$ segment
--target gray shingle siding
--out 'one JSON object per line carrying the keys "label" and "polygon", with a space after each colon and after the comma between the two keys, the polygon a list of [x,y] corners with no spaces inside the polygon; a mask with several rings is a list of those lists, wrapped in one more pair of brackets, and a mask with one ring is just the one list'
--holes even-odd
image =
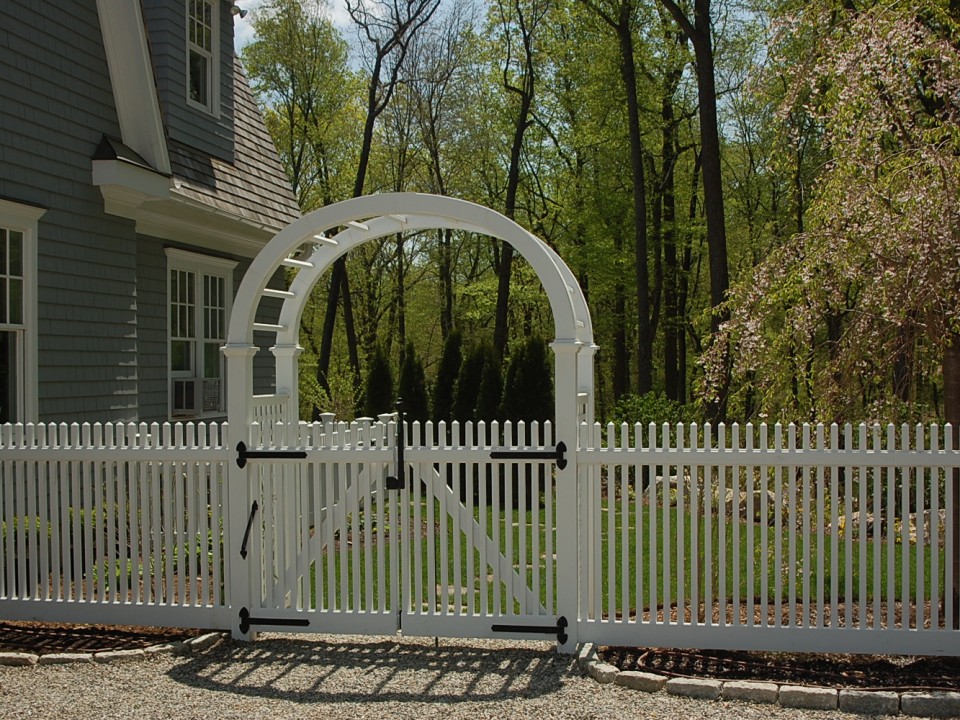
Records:
{"label": "gray shingle siding", "polygon": [[167,339],[167,315],[166,260],[163,241],[138,234],[137,241],[137,280],[140,309],[138,320],[138,353],[140,366],[139,381],[139,395],[140,419],[145,422],[164,421],[168,419]]}
{"label": "gray shingle siding", "polygon": [[[255,394],[266,394],[275,392],[275,357],[269,349],[275,342],[276,337],[274,333],[254,332],[254,344],[258,345],[260,349],[254,359],[254,377],[253,381]],[[254,320],[259,323],[274,324],[278,322],[282,301],[275,298],[264,298],[261,302]],[[285,289],[283,282],[283,271],[281,268],[268,284],[269,287]],[[238,287],[242,277],[242,272],[236,278],[234,287]],[[247,263],[242,269],[246,271]]]}
{"label": "gray shingle siding", "polygon": [[[176,243],[136,233],[135,221],[105,213],[101,189],[92,184],[92,158],[104,136],[121,137],[95,0],[0,0],[0,135],[0,198],[46,208],[38,226],[37,250],[38,420],[63,422],[160,421],[168,419],[167,338],[167,259],[163,248]],[[218,119],[187,106],[185,94],[184,0],[143,0],[144,13],[168,138],[180,158],[189,145],[189,159],[218,165],[208,185],[198,180],[188,197],[224,209],[224,214],[281,226],[297,215],[295,205],[246,86],[233,81],[232,19],[227,3],[214,3],[221,14],[221,111]],[[254,393],[272,392],[274,386],[273,357],[266,348],[274,337],[258,333],[256,339],[266,345],[255,359]],[[257,320],[275,323],[279,302],[267,299]],[[234,291],[238,287],[250,260],[233,257],[240,262],[235,270]],[[239,151],[234,153],[234,111],[243,130]],[[234,89],[239,86],[240,105],[235,104]],[[183,242],[182,249],[205,253]],[[252,182],[263,196],[249,189]]]}
{"label": "gray shingle siding", "polygon": [[7,49],[0,56],[0,100],[3,138],[0,148],[0,196],[49,208],[38,225],[38,403],[40,420],[88,421],[131,420],[137,417],[137,366],[136,357],[137,305],[131,221],[103,214],[100,192],[92,186],[90,157],[104,133],[119,134],[95,2],[75,3],[38,3],[21,0],[5,0],[0,6],[0,44]]}
{"label": "gray shingle siding", "polygon": [[168,137],[228,162],[234,161],[234,105],[232,76],[234,51],[232,16],[226,3],[215,1],[214,6],[219,15],[219,117],[187,104],[186,55],[186,1],[172,2],[168,0],[143,0],[144,18],[153,54],[158,95]]}

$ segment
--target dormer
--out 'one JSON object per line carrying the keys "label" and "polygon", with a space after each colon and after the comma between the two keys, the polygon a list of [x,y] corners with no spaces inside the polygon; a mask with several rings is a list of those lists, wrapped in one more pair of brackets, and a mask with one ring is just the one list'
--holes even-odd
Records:
{"label": "dormer", "polygon": [[233,75],[234,65],[232,2],[223,0],[142,0],[144,20],[152,54],[158,99],[168,138],[226,162],[234,162],[234,138],[235,106]]}
{"label": "dormer", "polygon": [[138,233],[214,251],[252,257],[272,235],[300,215],[296,201],[233,48],[233,2],[225,0],[98,0],[99,16],[122,137],[105,137],[92,160],[93,180],[102,192],[106,212],[135,220]]}

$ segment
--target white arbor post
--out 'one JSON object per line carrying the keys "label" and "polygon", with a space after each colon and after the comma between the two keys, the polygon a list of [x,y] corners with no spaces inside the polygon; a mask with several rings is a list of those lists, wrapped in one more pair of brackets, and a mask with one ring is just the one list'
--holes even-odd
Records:
{"label": "white arbor post", "polygon": [[296,423],[299,419],[298,360],[304,349],[298,345],[276,345],[270,349],[275,357],[275,388],[278,395],[282,393],[287,394],[288,398],[283,418],[286,423]]}
{"label": "white arbor post", "polygon": [[577,404],[577,356],[582,344],[575,340],[557,340],[551,343],[555,355],[555,442],[565,442],[567,448],[566,463],[563,468],[557,468],[556,491],[557,502],[556,527],[557,615],[567,618],[567,641],[559,646],[559,652],[573,653],[578,643],[578,631],[579,609],[578,605],[580,565],[579,559],[577,465],[576,459],[578,439]]}
{"label": "white arbor post", "polygon": [[578,391],[587,395],[586,415],[584,419],[586,423],[592,425],[595,420],[594,365],[595,354],[600,347],[593,343],[581,345],[577,355],[577,369]]}
{"label": "white arbor post", "polygon": [[253,596],[252,580],[259,575],[259,554],[247,552],[246,558],[241,556],[241,548],[253,501],[248,466],[241,468],[237,462],[236,448],[240,442],[247,443],[249,439],[249,430],[253,373],[253,357],[259,349],[255,346],[227,344],[223,349],[226,360],[228,381],[227,398],[231,419],[228,426],[227,441],[228,452],[227,495],[228,519],[225,530],[224,551],[228,595],[227,603],[231,608],[231,632],[235,639],[255,640],[255,631],[241,632],[239,611],[243,607],[250,607]]}

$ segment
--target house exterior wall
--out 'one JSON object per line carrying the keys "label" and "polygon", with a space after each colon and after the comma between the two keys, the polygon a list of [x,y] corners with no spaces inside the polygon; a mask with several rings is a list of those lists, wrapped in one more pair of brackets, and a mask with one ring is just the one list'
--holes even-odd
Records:
{"label": "house exterior wall", "polygon": [[[36,239],[37,389],[27,392],[36,398],[37,416],[22,419],[50,422],[101,422],[162,421],[168,419],[167,261],[163,248],[172,246],[208,255],[210,251],[137,233],[135,220],[106,213],[101,189],[92,183],[92,158],[104,136],[122,137],[108,68],[96,0],[38,3],[34,0],[3,0],[0,4],[0,140],[0,199],[43,208]],[[144,0],[145,23],[148,27],[164,117],[170,136],[229,163],[233,157],[233,72],[232,21],[227,4],[216,2],[220,17],[220,113],[217,119],[187,105],[185,91],[184,3],[180,0]],[[273,357],[265,347],[273,338],[257,336],[265,345],[255,360],[255,393],[273,392]],[[238,262],[234,275],[234,292],[249,264],[249,258],[227,256]],[[276,309],[267,301],[261,311],[262,322],[276,322]]]}
{"label": "house exterior wall", "polygon": [[219,112],[213,115],[188,104],[186,90],[186,42],[185,1],[171,2],[167,0],[143,0],[143,12],[154,60],[155,75],[163,118],[168,137],[228,162],[234,161],[234,104],[232,75],[233,69],[233,21],[227,3],[217,1],[214,5],[219,15]]}
{"label": "house exterior wall", "polygon": [[136,251],[132,221],[104,214],[100,191],[91,184],[91,158],[104,133],[120,135],[95,1],[39,4],[28,0],[3,0],[0,11],[0,109],[0,197],[47,208],[38,226],[37,250],[38,346],[38,420],[88,421],[129,420],[137,419],[137,324]]}

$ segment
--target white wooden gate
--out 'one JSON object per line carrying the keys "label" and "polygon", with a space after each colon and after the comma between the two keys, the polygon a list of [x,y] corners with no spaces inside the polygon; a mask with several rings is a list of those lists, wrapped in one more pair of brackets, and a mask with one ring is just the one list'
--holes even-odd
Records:
{"label": "white wooden gate", "polygon": [[366,421],[343,423],[254,426],[250,445],[238,448],[238,462],[250,465],[252,501],[240,553],[250,564],[250,605],[240,608],[241,631],[295,628],[301,632],[370,633],[452,637],[551,637],[566,643],[566,620],[556,613],[556,528],[554,466],[566,464],[561,447],[553,446],[551,425],[428,424]]}

